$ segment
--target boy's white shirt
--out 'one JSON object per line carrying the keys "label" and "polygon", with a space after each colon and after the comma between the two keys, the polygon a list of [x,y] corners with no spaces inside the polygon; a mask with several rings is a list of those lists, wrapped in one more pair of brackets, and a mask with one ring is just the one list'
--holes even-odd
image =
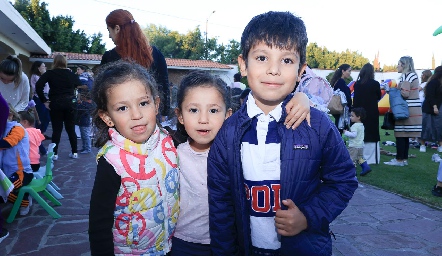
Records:
{"label": "boy's white shirt", "polygon": [[[258,145],[252,145],[247,142],[242,142],[241,147],[241,157],[244,179],[251,181],[276,181],[280,185],[280,144],[273,143],[269,144],[265,144],[269,123],[274,120],[278,122],[282,115],[282,102],[266,116],[262,110],[257,106],[252,93],[248,95],[248,99],[246,104],[248,116],[252,118],[256,116],[258,120],[256,129],[258,142]],[[280,236],[277,234],[274,217],[260,217],[250,216],[250,221],[252,245],[259,248],[275,250],[281,248]]]}
{"label": "boy's white shirt", "polygon": [[349,147],[358,148],[363,148],[364,146],[364,136],[365,130],[364,126],[362,122],[358,123],[354,123],[350,128],[350,131],[347,131],[343,134],[349,137]]}

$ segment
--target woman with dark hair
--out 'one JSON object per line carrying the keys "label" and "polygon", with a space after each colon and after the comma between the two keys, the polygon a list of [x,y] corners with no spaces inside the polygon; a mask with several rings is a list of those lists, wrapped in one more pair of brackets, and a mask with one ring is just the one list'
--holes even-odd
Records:
{"label": "woman with dark hair", "polygon": [[[345,81],[346,78],[350,77],[351,72],[352,68],[349,64],[343,64],[338,67],[338,68],[334,73],[334,74],[331,80],[330,79],[330,83],[332,86],[334,91],[338,90],[338,89],[345,94],[347,102],[348,112],[349,113],[351,112],[352,104],[351,92]],[[333,115],[335,122],[336,127],[338,127],[340,116],[341,115]],[[342,135],[343,129],[339,129],[339,130]],[[344,129],[347,129],[350,127],[344,127]]]}
{"label": "woman with dark hair", "polygon": [[[77,137],[75,131],[75,106],[76,102],[75,89],[82,84],[81,83],[77,75],[67,68],[67,60],[64,56],[59,54],[54,57],[53,64],[53,69],[44,73],[37,82],[36,87],[37,94],[41,102],[49,109],[53,132],[52,137],[52,142],[56,144],[54,151],[54,160],[58,160],[58,148],[63,127],[63,124],[68,135],[71,147],[71,152],[68,157],[74,158],[78,158],[77,151]],[[50,90],[47,98],[44,93],[44,88],[46,83],[49,83]]]}
{"label": "woman with dark hair", "polygon": [[374,69],[373,64],[367,63],[361,69],[355,84],[354,88],[353,107],[361,107],[365,109],[366,113],[366,118],[361,120],[365,128],[364,141],[364,146],[363,155],[368,164],[379,164],[380,160],[380,152],[379,143],[380,139],[379,126],[379,115],[378,102],[381,98],[380,83],[374,79]]}
{"label": "woman with dark hair", "polygon": [[152,73],[159,87],[158,90],[160,92],[161,100],[161,114],[163,117],[167,116],[170,108],[170,93],[168,77],[167,65],[163,54],[154,46],[150,45],[148,39],[143,33],[139,25],[129,11],[121,9],[118,9],[111,12],[106,18],[106,22],[110,37],[116,46],[116,47],[109,51],[105,51],[100,64],[104,64],[122,59],[129,61],[133,61],[143,66]]}
{"label": "woman with dark hair", "polygon": [[[42,74],[46,73],[46,68],[45,63],[40,61],[36,61],[32,64],[30,72],[31,76],[30,82],[31,90],[31,97],[34,101],[36,105],[35,107],[37,111],[40,122],[35,122],[35,127],[39,129],[44,134],[46,131],[50,121],[50,116],[49,111],[39,99],[35,89],[36,84]],[[46,83],[43,90],[43,92],[47,98],[49,91],[49,84]]]}
{"label": "woman with dark hair", "polygon": [[5,100],[13,106],[16,112],[22,111],[28,106],[30,93],[29,79],[26,75],[22,70],[22,64],[20,60],[15,56],[11,55],[7,57],[7,58],[0,62],[0,92]]}
{"label": "woman with dark hair", "polygon": [[425,87],[425,96],[424,101],[422,107],[422,122],[421,145],[425,146],[425,141],[438,142],[438,146],[437,151],[442,153],[442,117],[440,111],[441,111],[442,97],[442,66],[438,66],[434,71],[434,73],[429,79]]}

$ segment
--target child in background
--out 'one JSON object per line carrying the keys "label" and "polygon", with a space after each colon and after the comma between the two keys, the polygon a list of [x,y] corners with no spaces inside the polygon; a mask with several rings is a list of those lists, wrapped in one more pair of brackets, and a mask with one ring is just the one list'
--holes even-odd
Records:
{"label": "child in background", "polygon": [[97,156],[97,171],[91,196],[89,218],[89,238],[92,255],[139,255],[166,255],[170,250],[172,237],[178,215],[178,182],[177,153],[170,136],[156,125],[156,118],[160,101],[157,93],[155,81],[145,68],[137,64],[117,60],[102,67],[96,77],[92,95],[97,107],[94,113],[94,123],[98,132],[95,145],[101,148]]}
{"label": "child in background", "polygon": [[29,138],[29,145],[30,143],[29,152],[30,164],[33,171],[36,172],[40,169],[40,157],[39,148],[42,142],[46,139],[40,130],[34,127],[35,123],[34,114],[32,108],[19,112],[20,119],[20,123],[26,130],[28,134]]}
{"label": "child in background", "polygon": [[[12,203],[16,201],[18,194],[20,188],[29,184],[33,178],[33,174],[30,163],[29,152],[29,147],[30,147],[28,134],[24,128],[18,123],[19,119],[19,115],[14,109],[11,104],[7,104],[10,106],[2,107],[0,111],[8,112],[7,122],[3,134],[0,134],[0,147],[1,155],[0,168],[14,185],[14,190],[8,195],[8,201]],[[32,199],[27,192],[22,199],[20,210],[20,215],[23,216],[28,214],[32,203]],[[4,120],[0,120],[0,124],[4,122]]]}
{"label": "child in background", "polygon": [[90,93],[85,94],[80,94],[79,99],[77,103],[77,119],[82,141],[82,148],[79,154],[87,154],[91,152],[91,128],[92,130],[91,114],[96,107],[95,103],[91,100]]}
{"label": "child in background", "polygon": [[310,127],[307,122],[302,122],[295,130],[285,129],[283,122],[286,116],[285,105],[292,96],[292,92],[306,66],[306,55],[307,35],[303,20],[287,12],[269,12],[255,17],[249,22],[242,35],[241,42],[242,53],[238,58],[241,74],[247,77],[251,92],[240,109],[225,121],[212,144],[208,155],[207,172],[211,249],[214,255],[332,255],[332,245],[329,224],[344,210],[357,187],[354,167],[339,132],[328,116],[316,109],[310,108]]}
{"label": "child in background", "polygon": [[348,150],[351,158],[356,168],[358,164],[361,166],[362,170],[360,174],[361,176],[365,176],[367,174],[372,171],[366,161],[363,157],[364,139],[364,126],[362,120],[366,117],[366,113],[364,108],[355,108],[351,110],[350,119],[353,124],[350,128],[350,131],[344,129],[344,135],[348,137],[349,141]]}

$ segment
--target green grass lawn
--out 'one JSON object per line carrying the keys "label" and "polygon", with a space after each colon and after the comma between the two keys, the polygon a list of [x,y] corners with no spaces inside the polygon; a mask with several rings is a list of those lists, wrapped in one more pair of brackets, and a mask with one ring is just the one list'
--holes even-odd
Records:
{"label": "green grass lawn", "polygon": [[[390,166],[382,163],[394,158],[394,156],[381,155],[381,163],[377,165],[371,164],[372,172],[365,176],[358,176],[359,182],[369,184],[388,191],[437,207],[442,209],[442,198],[433,196],[431,192],[432,187],[436,184],[436,179],[439,163],[431,161],[432,154],[437,153],[437,149],[433,149],[428,146],[426,152],[422,153],[417,149],[410,146],[409,154],[414,154],[417,158],[408,158],[409,165],[404,167]],[[396,154],[396,148],[393,146],[383,146],[382,142],[387,141],[391,141],[395,142],[394,131],[389,130],[390,135],[385,135],[386,131],[379,128],[381,136],[381,148]],[[360,173],[361,169],[358,165],[356,173]],[[380,124],[382,126],[383,116],[380,116]]]}

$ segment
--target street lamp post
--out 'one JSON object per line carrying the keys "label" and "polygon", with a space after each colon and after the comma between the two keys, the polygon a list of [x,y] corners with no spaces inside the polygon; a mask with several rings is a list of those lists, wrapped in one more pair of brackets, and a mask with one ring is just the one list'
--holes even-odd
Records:
{"label": "street lamp post", "polygon": [[207,16],[206,23],[205,39],[205,58],[207,61],[208,57],[208,48],[207,44],[208,38],[208,21],[212,14],[216,12],[214,11],[216,10],[212,11],[208,17]]}

